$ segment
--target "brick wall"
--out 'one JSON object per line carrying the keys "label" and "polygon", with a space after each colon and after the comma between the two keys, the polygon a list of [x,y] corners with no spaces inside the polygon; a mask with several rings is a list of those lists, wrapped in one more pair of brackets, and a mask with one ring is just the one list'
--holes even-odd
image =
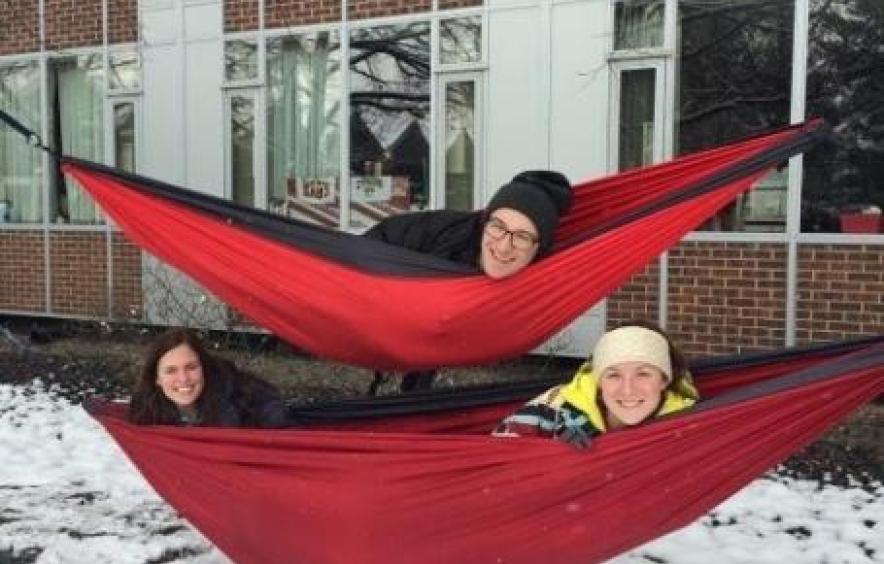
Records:
{"label": "brick wall", "polygon": [[121,233],[113,233],[112,238],[112,245],[111,249],[112,257],[112,315],[114,319],[123,320],[143,320],[144,314],[142,280],[142,254],[139,248],[130,241]]}
{"label": "brick wall", "polygon": [[0,231],[0,309],[28,312],[45,312],[46,293],[45,276],[45,251],[42,231]]}
{"label": "brick wall", "polygon": [[670,251],[668,330],[689,356],[722,354],[779,348],[785,346],[785,303],[786,247],[778,244],[685,242]]}
{"label": "brick wall", "polygon": [[259,25],[259,0],[224,0],[224,32],[234,32],[254,30],[258,29]]}
{"label": "brick wall", "polygon": [[270,28],[332,22],[337,22],[341,20],[340,0],[265,0],[265,27]]}
{"label": "brick wall", "polygon": [[138,15],[137,0],[108,0],[108,42],[112,44],[136,42],[138,39]]}
{"label": "brick wall", "polygon": [[103,41],[102,0],[45,0],[44,11],[46,49],[51,50],[75,47],[101,45]]}
{"label": "brick wall", "polygon": [[388,16],[428,12],[432,9],[432,4],[431,0],[348,0],[348,18],[354,20]]}
{"label": "brick wall", "polygon": [[638,320],[646,320],[654,322],[658,319],[659,271],[659,260],[654,260],[644,271],[634,276],[611,296],[607,299],[607,328],[612,328],[627,322]]}
{"label": "brick wall", "polygon": [[6,0],[0,2],[0,55],[35,52],[40,50],[39,0]]}
{"label": "brick wall", "polygon": [[108,312],[107,275],[107,251],[106,236],[104,232],[59,232],[50,232],[49,240],[50,256],[50,282],[51,286],[50,307],[53,313],[99,317],[106,318]]}
{"label": "brick wall", "polygon": [[796,338],[799,343],[839,340],[865,335],[884,335],[884,245],[849,246],[827,245],[809,245],[799,247],[798,270],[798,290]]}

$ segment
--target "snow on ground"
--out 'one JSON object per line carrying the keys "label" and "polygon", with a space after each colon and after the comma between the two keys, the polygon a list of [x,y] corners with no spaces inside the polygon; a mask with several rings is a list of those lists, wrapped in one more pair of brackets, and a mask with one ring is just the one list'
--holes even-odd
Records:
{"label": "snow on ground", "polygon": [[[221,564],[229,561],[160,499],[100,426],[81,409],[35,382],[28,386],[0,385],[0,564],[8,562],[116,564],[176,562],[191,564]],[[884,561],[884,486],[877,484],[870,492],[858,487],[840,488],[770,475],[754,482],[700,521],[615,559],[610,564],[666,563],[677,564],[737,563],[770,564],[860,564]]]}

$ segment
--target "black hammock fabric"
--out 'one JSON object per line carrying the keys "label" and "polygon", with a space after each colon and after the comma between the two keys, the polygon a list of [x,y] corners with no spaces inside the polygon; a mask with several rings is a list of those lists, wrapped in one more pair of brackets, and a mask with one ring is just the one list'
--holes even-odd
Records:
{"label": "black hammock fabric", "polygon": [[597,437],[588,451],[577,451],[557,441],[538,438],[502,439],[488,436],[496,422],[537,390],[514,387],[458,392],[460,403],[447,394],[372,400],[359,406],[352,402],[294,410],[301,419],[315,418],[309,427],[275,430],[133,426],[124,420],[124,406],[95,402],[87,405],[159,493],[231,558],[240,563],[370,564],[451,563],[564,564],[600,562],[696,520],[766,470],[818,436],[853,409],[884,392],[884,337],[793,352],[692,366],[704,400],[693,409]]}
{"label": "black hammock fabric", "polygon": [[494,281],[454,263],[349,234],[329,230],[241,206],[226,201],[71,158],[63,158],[64,173],[86,188],[118,226],[138,245],[187,274],[237,310],[284,339],[319,356],[376,369],[418,369],[486,363],[520,355],[536,347],[619,286],[649,262],[748,189],[770,169],[815,143],[824,133],[822,122],[815,121],[647,168],[577,185],[573,209],[563,218],[553,253],[510,279]]}

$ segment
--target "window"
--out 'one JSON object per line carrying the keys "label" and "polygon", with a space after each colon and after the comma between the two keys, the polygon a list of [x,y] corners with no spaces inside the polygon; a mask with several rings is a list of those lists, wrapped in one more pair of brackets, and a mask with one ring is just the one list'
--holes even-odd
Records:
{"label": "window", "polygon": [[656,161],[660,151],[654,149],[659,128],[656,109],[661,97],[658,91],[657,68],[631,68],[622,70],[619,74],[619,86],[618,147],[617,170],[622,171],[651,164]]}
{"label": "window", "polygon": [[267,182],[270,211],[333,227],[339,226],[340,206],[339,190],[340,168],[341,57],[338,36],[331,31],[272,39],[267,44]]}
{"label": "window", "polygon": [[439,62],[443,65],[453,65],[482,62],[482,21],[480,16],[445,19],[440,21]]}
{"label": "window", "polygon": [[444,147],[443,161],[444,201],[440,203],[444,208],[458,210],[471,211],[476,208],[477,200],[477,131],[478,127],[477,100],[478,76],[444,75],[440,82],[443,94],[442,100],[445,123],[441,129],[442,141],[441,146]]}
{"label": "window", "polygon": [[424,22],[352,30],[350,37],[350,153],[349,158],[351,175],[350,198],[350,228],[363,229],[392,214],[427,208],[429,201],[429,144],[428,137],[430,114],[430,25]]}
{"label": "window", "polygon": [[[102,58],[98,55],[83,55],[81,56],[52,59],[49,64],[50,82],[49,95],[52,142],[64,154],[98,162],[104,162],[103,129],[104,76]],[[51,180],[52,211],[56,222],[88,224],[100,222],[100,212],[86,192],[74,181],[66,178],[57,169]]]}
{"label": "window", "polygon": [[[810,0],[809,53],[807,87],[807,115],[823,117],[833,126],[832,138],[805,155],[802,194],[801,229],[806,232],[873,231],[874,221],[865,228],[855,229],[846,224],[842,227],[840,215],[884,208],[884,107],[881,103],[884,92],[884,67],[881,63],[884,14],[879,3],[860,0],[845,0],[836,4],[820,0]],[[878,230],[884,229],[878,220]]]}
{"label": "window", "polygon": [[[18,133],[7,127],[0,127],[0,202],[0,223],[13,222],[37,223],[42,220],[42,197],[41,153],[28,145]],[[40,72],[36,62],[0,67],[0,108],[23,123],[27,127],[37,133],[41,132],[40,89]]]}
{"label": "window", "polygon": [[614,50],[622,50],[662,47],[663,43],[664,0],[615,0],[614,8],[615,16]]}
{"label": "window", "polygon": [[133,173],[137,172],[136,151],[136,102],[132,100],[116,100],[111,103],[113,124],[113,165],[127,172]]}
{"label": "window", "polygon": [[225,75],[225,82],[230,83],[247,82],[256,80],[259,76],[258,57],[258,45],[256,39],[237,39],[226,41],[224,45]]}
{"label": "window", "polygon": [[[792,41],[794,10],[794,1],[771,2],[767,0],[679,0],[680,43],[677,130],[677,154],[684,154],[722,144],[789,123],[790,112]],[[786,174],[774,174],[763,181],[760,192],[740,198],[707,224],[706,228],[718,230],[779,232],[785,229]]]}
{"label": "window", "polygon": [[239,204],[252,207],[256,206],[255,191],[255,126],[256,106],[254,96],[247,92],[233,91],[228,98],[228,137],[231,143],[229,149],[230,183],[230,196],[233,201]]}
{"label": "window", "polygon": [[130,92],[140,90],[141,84],[141,74],[140,59],[137,53],[132,51],[111,51],[108,56],[108,91],[112,93],[115,92]]}

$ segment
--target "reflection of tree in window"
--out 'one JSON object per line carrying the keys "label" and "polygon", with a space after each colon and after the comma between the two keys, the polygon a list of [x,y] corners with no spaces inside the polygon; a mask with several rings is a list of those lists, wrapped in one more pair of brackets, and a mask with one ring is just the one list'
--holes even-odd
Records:
{"label": "reflection of tree in window", "polygon": [[468,17],[440,20],[440,63],[447,64],[477,62],[481,61],[481,16]]}
{"label": "reflection of tree in window", "polygon": [[[788,123],[791,91],[791,70],[794,0],[679,0],[680,45],[679,72],[677,154],[683,154],[718,145]],[[717,219],[715,227],[727,229],[747,228],[743,220],[757,212],[746,208],[749,200],[745,199],[733,205]],[[783,230],[785,218],[781,217],[773,221],[764,221],[763,229]],[[772,187],[767,195],[785,201],[785,186]]]}
{"label": "reflection of tree in window", "polygon": [[364,175],[368,171],[394,177],[407,177],[411,203],[419,208],[427,204],[429,184],[429,145],[428,140],[430,97],[430,29],[426,22],[404,25],[395,25],[355,30],[351,34],[350,43],[351,101],[351,171],[356,175]]}
{"label": "reflection of tree in window", "polygon": [[445,90],[445,111],[446,115],[445,132],[445,208],[469,211],[474,209],[475,171],[475,84],[472,80],[447,83]]}
{"label": "reflection of tree in window", "polygon": [[807,115],[823,117],[834,127],[832,137],[809,153],[804,160],[805,170],[802,193],[802,231],[839,231],[838,213],[847,206],[860,204],[884,206],[884,61],[884,4],[879,0],[812,0],[810,4],[809,51],[807,87]]}
{"label": "reflection of tree in window", "polygon": [[224,50],[225,64],[225,78],[229,81],[248,80],[257,78],[258,74],[258,62],[257,58],[258,48],[257,43],[253,40],[230,40],[225,42]]}
{"label": "reflection of tree in window", "polygon": [[[339,114],[341,106],[341,71],[339,39],[336,33],[327,31],[270,39],[267,44],[267,179],[270,210],[333,226],[338,224],[337,194],[340,166],[340,137]],[[328,202],[303,201],[297,197],[296,187],[300,184],[320,181],[326,183],[334,193]]]}

